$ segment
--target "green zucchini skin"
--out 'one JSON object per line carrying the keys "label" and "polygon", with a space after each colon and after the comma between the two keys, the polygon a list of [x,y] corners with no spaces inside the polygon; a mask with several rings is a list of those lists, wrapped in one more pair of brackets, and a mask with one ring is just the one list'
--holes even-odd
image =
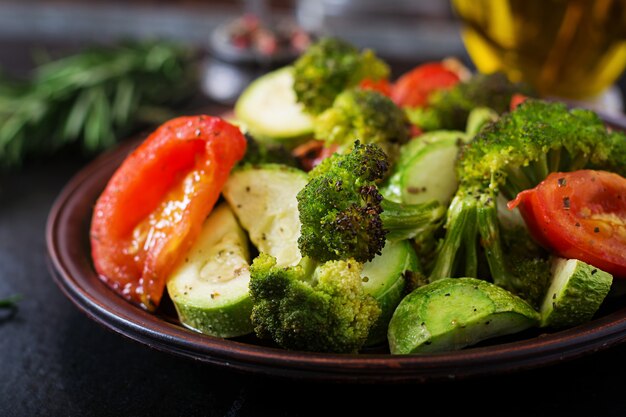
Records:
{"label": "green zucchini skin", "polygon": [[392,200],[404,203],[415,204],[436,200],[445,205],[449,203],[458,186],[458,182],[454,168],[459,149],[459,143],[467,139],[465,133],[457,131],[437,131],[424,134],[414,139],[402,148],[399,159],[383,190],[383,195]]}
{"label": "green zucchini skin", "polygon": [[573,327],[590,320],[596,312],[609,292],[613,281],[612,275],[579,260],[571,259],[555,258],[552,265],[553,277],[540,310],[542,327],[561,328]]}
{"label": "green zucchini skin", "polygon": [[539,325],[539,314],[527,303],[520,298],[491,283],[473,278],[445,278],[419,288],[404,298],[394,313],[389,325],[388,337],[391,354],[421,354],[456,350],[496,336],[515,333]]}
{"label": "green zucchini skin", "polygon": [[381,313],[377,322],[371,330],[366,343],[369,346],[385,342],[387,338],[388,325],[393,313],[405,294],[406,281],[404,276],[408,272],[415,272],[419,270],[419,263],[414,250],[408,240],[403,241],[387,242],[380,255],[376,256],[372,261],[365,263],[361,274],[363,278],[363,286],[366,292],[374,297],[378,302],[381,308]]}
{"label": "green zucchini skin", "polygon": [[215,208],[203,225],[200,235],[185,258],[168,279],[167,290],[174,304],[181,322],[185,326],[201,333],[224,338],[240,336],[253,332],[250,317],[252,306],[248,290],[248,285],[250,280],[248,242],[247,236],[236,220],[227,204],[222,204]]}

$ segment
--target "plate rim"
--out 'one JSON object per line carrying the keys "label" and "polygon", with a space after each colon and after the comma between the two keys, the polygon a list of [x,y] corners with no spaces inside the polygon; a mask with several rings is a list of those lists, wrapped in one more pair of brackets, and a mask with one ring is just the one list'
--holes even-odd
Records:
{"label": "plate rim", "polygon": [[[70,221],[91,219],[91,212],[76,213],[76,205],[87,205],[79,191],[84,191],[108,169],[106,182],[121,160],[138,144],[136,140],[126,142],[98,157],[77,172],[63,188],[50,209],[45,230],[48,268],[55,282],[67,298],[82,312],[101,325],[137,342],[168,353],[235,370],[289,378],[344,382],[421,382],[464,378],[513,372],[569,360],[613,346],[626,340],[626,307],[579,326],[522,340],[450,352],[423,355],[355,354],[316,353],[286,350],[204,335],[166,321],[129,303],[110,290],[96,276],[96,281],[106,290],[104,298],[90,292],[89,277],[78,272],[86,261],[68,256],[81,242],[63,239],[59,229],[67,228]],[[626,116],[600,114],[608,126],[626,131]],[[82,251],[89,253],[83,246]]]}

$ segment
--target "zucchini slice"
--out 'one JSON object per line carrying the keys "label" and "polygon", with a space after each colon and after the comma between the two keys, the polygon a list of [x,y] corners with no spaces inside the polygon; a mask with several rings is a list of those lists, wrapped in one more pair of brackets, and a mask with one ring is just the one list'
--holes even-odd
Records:
{"label": "zucchini slice", "polygon": [[394,313],[390,323],[388,335],[391,354],[407,354],[440,352],[460,349],[486,339],[518,332],[539,324],[539,315],[531,306],[520,298],[491,283],[473,278],[445,278],[419,288],[404,298]]}
{"label": "zucchini slice", "polygon": [[297,242],[300,235],[300,224],[297,198],[297,194],[306,184],[308,180],[306,173],[297,169],[275,164],[266,164],[262,165],[249,165],[232,172],[222,192],[243,228],[248,231],[250,239],[259,251],[275,257],[279,266],[292,266],[298,264],[302,258],[299,251]]}
{"label": "zucchini slice", "polygon": [[393,313],[405,294],[405,275],[406,271],[416,272],[419,268],[418,260],[414,250],[409,242],[405,240],[392,242],[388,241],[380,254],[370,261],[364,264],[362,272],[364,290],[378,301],[382,311],[377,322],[370,331],[366,345],[372,345],[386,341],[388,325]]}
{"label": "zucchini slice", "polygon": [[386,197],[396,201],[411,204],[417,204],[435,200],[447,206],[456,191],[458,184],[454,167],[459,148],[459,141],[464,140],[466,135],[462,132],[452,131],[435,131],[423,135],[413,140],[402,148],[399,160],[389,180],[385,193]]}
{"label": "zucchini slice", "polygon": [[575,326],[591,319],[600,306],[610,290],[612,282],[612,275],[579,260],[571,259],[555,258],[552,265],[552,281],[541,307],[540,311],[542,319],[540,324],[544,327],[562,328]]}
{"label": "zucchini slice", "polygon": [[239,122],[243,124],[248,132],[259,141],[280,143],[288,147],[294,147],[301,143],[301,139],[305,139],[311,136],[313,132],[313,118],[305,113],[302,106],[296,101],[296,97],[293,91],[292,67],[285,67],[264,75],[250,84],[240,96],[235,105],[234,111]]}
{"label": "zucchini slice", "polygon": [[171,275],[167,284],[168,292],[175,306],[182,324],[191,329],[207,334],[219,337],[233,337],[250,333],[253,329],[250,320],[252,305],[248,291],[250,277],[249,264],[248,241],[245,233],[239,225],[227,204],[221,204],[212,212],[203,225],[202,231],[183,262]]}

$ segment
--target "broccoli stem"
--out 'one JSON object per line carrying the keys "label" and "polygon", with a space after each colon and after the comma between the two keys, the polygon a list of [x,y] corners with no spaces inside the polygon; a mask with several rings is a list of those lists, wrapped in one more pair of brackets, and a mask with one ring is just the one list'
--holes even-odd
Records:
{"label": "broccoli stem", "polygon": [[589,155],[586,154],[582,152],[578,152],[571,160],[570,165],[567,170],[568,171],[573,171],[577,170],[582,169],[588,164],[589,160]]}
{"label": "broccoli stem", "polygon": [[388,232],[386,236],[387,240],[394,241],[398,240],[411,239],[423,233],[427,233],[431,231],[438,225],[446,210],[441,204],[434,200],[423,204],[407,204],[397,203],[389,200],[383,199],[381,205],[383,210],[380,216],[384,229]]}
{"label": "broccoli stem", "polygon": [[[530,246],[524,231],[515,232],[514,241],[517,248],[513,259],[510,248],[503,237],[503,233],[498,216],[497,201],[493,190],[465,189],[461,186],[460,190],[451,202],[446,223],[446,234],[435,259],[434,266],[428,278],[430,282],[449,277],[469,277],[485,279],[491,278],[493,283],[521,297],[536,307],[544,293],[545,284],[549,275],[549,269],[545,256],[538,252],[534,243]],[[479,270],[480,260],[485,260],[490,272]]]}
{"label": "broccoli stem", "polygon": [[[448,211],[447,232],[433,269],[429,278],[431,282],[442,278],[459,276],[470,277],[478,277],[479,252],[478,247],[478,237],[480,236],[480,242],[485,251],[490,270],[493,276],[505,281],[509,278],[504,260],[500,237],[496,203],[494,196],[490,193],[478,193],[462,192],[455,196]],[[463,265],[458,264],[462,259]]]}
{"label": "broccoli stem", "polygon": [[474,205],[467,208],[466,228],[463,241],[465,250],[465,261],[464,266],[465,272],[462,276],[467,277],[477,277],[478,273],[477,237],[478,230],[477,219],[478,212],[477,207]]}
{"label": "broccoli stem", "polygon": [[561,159],[561,155],[562,153],[560,149],[551,149],[548,153],[549,168],[550,172],[556,172],[560,170]]}
{"label": "broccoli stem", "polygon": [[544,154],[537,162],[535,171],[537,174],[537,182],[535,183],[538,183],[548,176],[551,171],[550,170],[547,154]]}
{"label": "broccoli stem", "polygon": [[564,171],[571,171],[584,168],[589,163],[589,155],[583,152],[572,155],[565,153],[560,149],[551,149],[547,153],[540,156],[530,164],[522,167],[508,168],[506,171],[506,181],[499,186],[500,191],[509,199],[515,198],[518,193],[536,186],[552,172]]}
{"label": "broccoli stem", "polygon": [[529,249],[522,232],[516,234],[515,241],[517,246],[515,254],[511,253],[504,242],[500,224],[497,213],[497,206],[494,199],[493,203],[489,202],[478,209],[478,228],[491,276],[493,283],[521,297],[536,308],[540,305],[541,300],[545,293],[545,288],[550,275],[549,263],[546,257]]}
{"label": "broccoli stem", "polygon": [[[462,243],[467,243],[472,237],[468,231],[472,229],[476,219],[475,204],[472,197],[456,195],[453,199],[449,207],[446,225],[446,234],[434,266],[429,277],[430,282],[449,277],[453,277],[458,260],[456,255],[461,247]],[[472,255],[466,253],[466,261]]]}
{"label": "broccoli stem", "polygon": [[561,162],[560,153],[551,151],[539,157],[529,165],[520,167],[510,168],[506,169],[506,182],[499,187],[506,197],[510,199],[514,198],[520,192],[534,187],[552,172],[556,170]]}
{"label": "broccoli stem", "polygon": [[530,180],[531,188],[535,186],[548,175],[550,171],[548,164],[548,159],[546,153],[537,158],[537,160],[531,163],[525,170]]}
{"label": "broccoli stem", "polygon": [[527,189],[532,188],[532,181],[528,177],[528,175],[519,168],[512,168],[507,169],[506,183],[501,186],[502,190],[505,194],[507,198],[513,198],[520,192]]}
{"label": "broccoli stem", "polygon": [[478,209],[477,223],[482,245],[484,249],[494,284],[510,289],[511,278],[505,262],[504,253],[501,244],[501,239],[497,214],[495,199],[492,200]]}

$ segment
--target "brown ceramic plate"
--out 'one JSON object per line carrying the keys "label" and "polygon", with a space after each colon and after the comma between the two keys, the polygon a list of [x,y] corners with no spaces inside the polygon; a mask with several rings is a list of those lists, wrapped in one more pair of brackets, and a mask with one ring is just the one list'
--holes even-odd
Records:
{"label": "brown ceramic plate", "polygon": [[[129,338],[163,351],[224,367],[249,372],[307,379],[364,382],[389,382],[437,380],[516,371],[574,358],[614,345],[626,339],[626,310],[624,297],[609,299],[593,321],[565,331],[545,333],[534,330],[510,337],[491,341],[487,344],[454,352],[416,356],[395,356],[388,354],[384,346],[359,355],[333,354],[319,354],[284,350],[262,344],[252,336],[246,339],[228,340],[208,336],[193,332],[180,325],[170,304],[165,302],[154,315],[128,303],[105,286],[98,278],[91,263],[88,231],[93,205],[112,174],[136,143],[130,142],[102,156],[80,171],[66,186],[55,203],[48,218],[46,236],[51,270],[58,285],[68,298],[82,311],[95,321]],[[626,131],[626,119],[606,117],[607,125]]]}

